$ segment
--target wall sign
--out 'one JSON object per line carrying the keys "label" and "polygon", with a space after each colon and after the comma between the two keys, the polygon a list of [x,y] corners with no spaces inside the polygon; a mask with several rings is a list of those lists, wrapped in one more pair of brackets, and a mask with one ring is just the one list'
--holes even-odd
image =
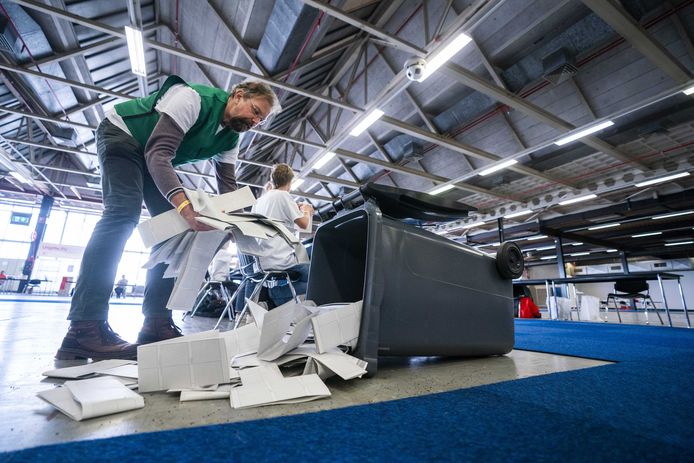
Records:
{"label": "wall sign", "polygon": [[30,223],[32,217],[32,213],[11,212],[10,222],[11,224],[20,225],[24,225],[28,226]]}

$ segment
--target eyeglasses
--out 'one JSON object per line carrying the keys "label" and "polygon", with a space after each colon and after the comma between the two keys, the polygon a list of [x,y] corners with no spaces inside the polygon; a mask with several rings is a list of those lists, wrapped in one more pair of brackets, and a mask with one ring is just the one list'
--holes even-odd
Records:
{"label": "eyeglasses", "polygon": [[250,105],[253,113],[254,115],[254,119],[258,119],[257,120],[256,126],[262,126],[267,120],[267,118],[264,118],[261,111],[252,101],[253,100],[249,100]]}

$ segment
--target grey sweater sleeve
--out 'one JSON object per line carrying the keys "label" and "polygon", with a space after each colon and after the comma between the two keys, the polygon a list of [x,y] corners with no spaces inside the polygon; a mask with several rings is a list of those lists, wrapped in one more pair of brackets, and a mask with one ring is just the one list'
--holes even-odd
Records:
{"label": "grey sweater sleeve", "polygon": [[182,185],[175,172],[172,164],[176,151],[180,144],[185,134],[172,118],[165,114],[161,114],[160,118],[153,131],[145,147],[145,159],[148,170],[160,192],[169,200],[172,195],[182,190]]}
{"label": "grey sweater sleeve", "polygon": [[230,163],[221,162],[217,160],[213,160],[217,182],[219,194],[222,194],[237,190],[238,186],[236,181],[235,170],[235,165]]}

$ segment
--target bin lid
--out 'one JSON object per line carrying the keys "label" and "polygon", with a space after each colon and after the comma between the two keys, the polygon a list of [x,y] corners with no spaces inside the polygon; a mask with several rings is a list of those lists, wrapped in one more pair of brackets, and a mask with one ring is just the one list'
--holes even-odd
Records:
{"label": "bin lid", "polygon": [[383,185],[370,183],[359,187],[364,198],[373,200],[385,215],[398,219],[413,219],[431,221],[449,221],[467,217],[470,210],[475,212],[476,208],[452,200],[434,196],[424,193]]}

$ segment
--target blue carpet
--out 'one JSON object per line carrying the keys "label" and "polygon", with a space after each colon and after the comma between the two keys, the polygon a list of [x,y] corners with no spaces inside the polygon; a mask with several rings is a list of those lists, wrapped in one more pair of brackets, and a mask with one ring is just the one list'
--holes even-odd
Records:
{"label": "blue carpet", "polygon": [[516,348],[618,361],[609,365],[370,405],[242,423],[210,426],[40,447],[0,455],[2,462],[99,461],[109,462],[180,461],[184,462],[235,461],[534,461],[691,461],[694,448],[694,394],[691,382],[694,377],[694,331],[668,328],[527,320],[516,322]]}

